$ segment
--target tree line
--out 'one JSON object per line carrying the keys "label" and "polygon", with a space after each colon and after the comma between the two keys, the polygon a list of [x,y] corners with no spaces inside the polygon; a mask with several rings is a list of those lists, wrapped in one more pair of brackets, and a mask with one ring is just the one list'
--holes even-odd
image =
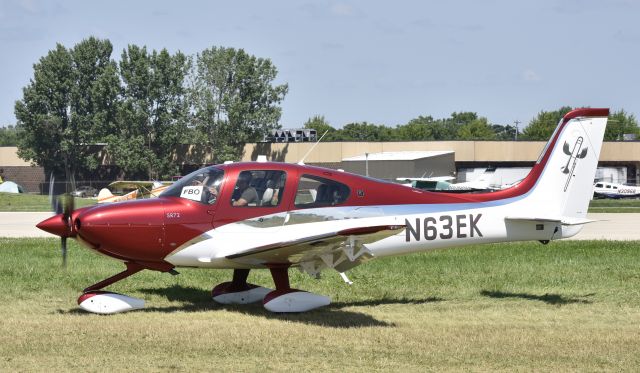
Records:
{"label": "tree line", "polygon": [[[324,134],[323,141],[432,141],[455,140],[487,140],[510,141],[514,140],[543,141],[548,140],[559,122],[566,114],[575,108],[566,106],[554,111],[540,111],[522,131],[514,125],[491,124],[485,117],[480,117],[474,112],[453,112],[449,118],[435,119],[431,116],[420,116],[411,120],[406,124],[399,125],[392,127],[364,122],[347,124],[339,129],[333,128],[322,115],[316,115],[304,123],[304,128],[315,129],[320,137]],[[605,140],[609,141],[622,140],[624,134],[640,135],[640,129],[634,115],[627,113],[622,109],[610,114],[605,136]]]}
{"label": "tree line", "polygon": [[[250,55],[241,49],[212,47],[190,57],[180,52],[171,54],[165,49],[158,51],[131,44],[122,51],[119,63],[112,58],[113,47],[110,41],[91,37],[69,48],[59,44],[33,65],[34,76],[23,90],[23,96],[15,105],[18,156],[68,178],[87,170],[95,169],[101,159],[92,145],[105,144],[110,163],[119,166],[125,175],[146,175],[150,178],[163,178],[179,172],[174,156],[186,146],[199,145],[201,162],[221,162],[240,158],[245,142],[260,140],[269,130],[277,128],[281,113],[280,104],[288,90],[287,84],[275,85],[277,70],[270,60]],[[204,154],[211,154],[212,158],[204,159]]]}
{"label": "tree line", "polygon": [[[180,172],[174,158],[177,154],[187,152],[193,163],[216,163],[241,159],[244,143],[259,141],[272,129],[280,128],[281,103],[288,91],[288,84],[276,85],[277,69],[269,59],[255,57],[241,49],[213,47],[191,56],[176,52],[149,50],[144,46],[130,45],[121,52],[119,62],[112,59],[113,47],[109,40],[90,37],[70,48],[59,44],[33,65],[34,74],[28,85],[23,88],[23,97],[15,103],[16,126],[0,128],[0,145],[17,145],[19,157],[68,178],[85,171],[95,169],[104,155],[96,152],[95,144],[105,145],[110,163],[119,166],[124,176],[144,175],[150,178],[164,178]],[[312,116],[301,126],[317,130],[319,135],[326,133],[324,141],[508,140],[518,139],[525,140],[547,140],[560,119],[573,108],[563,107],[554,111],[541,111],[521,132],[513,125],[495,124],[473,112],[452,113],[448,118],[435,119],[431,116],[420,116],[395,127],[364,122],[350,123],[334,129],[322,115]],[[605,138],[618,141],[624,133],[640,134],[636,117],[621,110],[611,114]]]}

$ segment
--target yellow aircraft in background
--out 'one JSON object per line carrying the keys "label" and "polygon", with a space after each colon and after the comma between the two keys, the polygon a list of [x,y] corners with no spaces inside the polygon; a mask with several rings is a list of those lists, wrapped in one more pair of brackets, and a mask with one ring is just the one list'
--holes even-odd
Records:
{"label": "yellow aircraft in background", "polygon": [[[106,203],[119,202],[138,198],[138,194],[143,198],[153,198],[157,197],[174,182],[170,181],[114,181],[108,185],[108,188],[103,188],[98,195],[98,203]],[[122,195],[113,195],[111,190],[125,190],[128,189],[133,189],[132,191]]]}

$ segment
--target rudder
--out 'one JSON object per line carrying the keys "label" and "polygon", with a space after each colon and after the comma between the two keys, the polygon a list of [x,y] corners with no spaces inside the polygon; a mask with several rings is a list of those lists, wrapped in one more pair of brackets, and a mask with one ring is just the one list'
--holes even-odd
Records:
{"label": "rudder", "polygon": [[540,173],[536,183],[529,195],[525,198],[527,210],[534,215],[555,216],[562,218],[585,218],[592,192],[592,186],[603,141],[609,109],[577,109],[567,113],[558,125],[532,172],[538,168]]}

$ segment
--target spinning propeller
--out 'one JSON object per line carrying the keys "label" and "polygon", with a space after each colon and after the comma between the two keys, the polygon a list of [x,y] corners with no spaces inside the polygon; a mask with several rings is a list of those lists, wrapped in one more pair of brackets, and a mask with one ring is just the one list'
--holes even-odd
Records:
{"label": "spinning propeller", "polygon": [[[67,260],[67,238],[72,235],[73,231],[72,220],[72,216],[74,209],[74,197],[67,193],[62,194],[55,196],[53,194],[54,184],[55,178],[52,173],[50,180],[49,195],[51,204],[55,214],[54,218],[49,219],[42,223],[48,222],[52,219],[57,220],[46,224],[46,230],[61,237],[62,266],[66,268]],[[61,223],[57,218],[61,213]]]}
{"label": "spinning propeller", "polygon": [[[68,233],[71,234],[72,230],[72,214],[74,210],[74,197],[68,194],[65,194],[57,197],[59,198],[57,199],[62,200],[62,219],[64,223]],[[67,240],[68,236],[61,236],[61,243],[62,263],[63,267],[66,267],[67,259]]]}

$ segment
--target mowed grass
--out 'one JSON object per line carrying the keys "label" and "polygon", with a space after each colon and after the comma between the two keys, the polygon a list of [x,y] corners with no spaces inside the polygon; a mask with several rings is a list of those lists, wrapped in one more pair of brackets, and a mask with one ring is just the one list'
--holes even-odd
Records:
{"label": "mowed grass", "polygon": [[640,199],[595,199],[590,202],[589,208],[589,212],[596,213],[636,213],[640,212]]}
{"label": "mowed grass", "polygon": [[[52,209],[51,203],[48,195],[18,194],[0,192],[0,211],[5,212],[44,212],[51,211]],[[80,207],[96,204],[94,203],[98,202],[94,199],[86,198],[74,198],[75,206]]]}
{"label": "mowed grass", "polygon": [[[53,239],[0,239],[0,371],[428,371],[636,371],[640,365],[640,243],[605,241],[501,244],[469,247],[372,261],[347,273],[355,283],[351,287],[343,283],[336,272],[326,272],[319,281],[291,269],[293,286],[333,297],[332,306],[302,314],[270,314],[259,305],[220,306],[209,299],[211,285],[230,279],[231,270],[180,269],[179,277],[147,270],[113,285],[107,289],[146,299],[145,310],[107,316],[89,314],[77,309],[76,299],[85,287],[120,271],[123,265],[71,243],[68,268],[60,269],[59,242]],[[271,278],[264,269],[251,272],[250,282],[272,287]]]}

